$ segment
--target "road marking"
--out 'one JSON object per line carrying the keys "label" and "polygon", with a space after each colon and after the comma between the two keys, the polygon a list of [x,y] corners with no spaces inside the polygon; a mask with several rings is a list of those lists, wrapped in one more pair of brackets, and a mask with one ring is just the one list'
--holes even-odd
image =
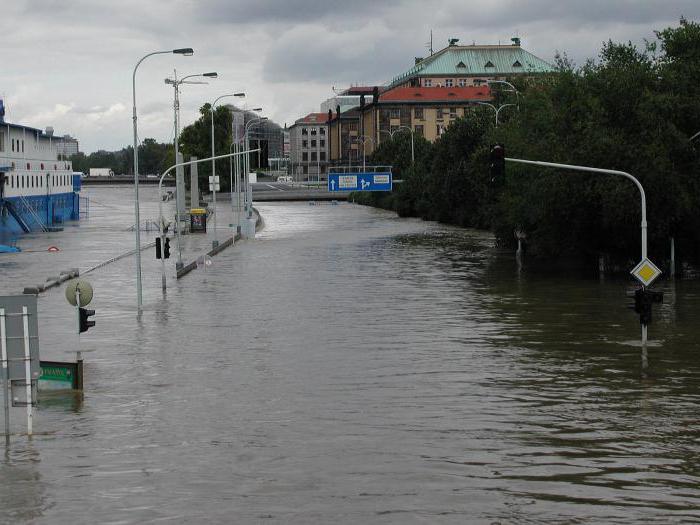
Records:
{"label": "road marking", "polygon": [[278,187],[272,185],[268,183],[264,183],[267,184],[265,185],[273,189],[280,191],[286,191]]}

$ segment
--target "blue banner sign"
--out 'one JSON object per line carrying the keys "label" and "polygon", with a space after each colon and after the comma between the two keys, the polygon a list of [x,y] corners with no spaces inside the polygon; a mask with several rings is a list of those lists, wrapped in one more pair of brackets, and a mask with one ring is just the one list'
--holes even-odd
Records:
{"label": "blue banner sign", "polygon": [[365,191],[392,191],[392,172],[370,173],[328,173],[328,192]]}

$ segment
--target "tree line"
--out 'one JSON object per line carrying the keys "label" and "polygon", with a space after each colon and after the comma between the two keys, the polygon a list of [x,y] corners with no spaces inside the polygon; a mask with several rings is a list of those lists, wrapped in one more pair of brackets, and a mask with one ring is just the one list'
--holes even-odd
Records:
{"label": "tree line", "polygon": [[[90,168],[110,168],[116,175],[129,174],[133,175],[133,146],[128,146],[116,151],[109,151],[101,150],[88,154],[80,152],[70,157],[74,171],[88,173]],[[144,175],[161,173],[174,164],[174,147],[172,143],[160,143],[152,138],[146,138],[139,146],[139,172]]]}
{"label": "tree line", "polygon": [[[700,129],[700,25],[682,18],[678,26],[655,32],[655,38],[640,49],[630,43],[604,43],[598,58],[577,67],[563,55],[556,58],[556,73],[541,77],[510,80],[519,90],[519,109],[509,108],[498,116],[506,119],[496,127],[491,109],[476,106],[472,115],[457,120],[432,144],[416,136],[416,161],[411,165],[409,133],[397,133],[394,140],[382,143],[370,160],[375,163],[395,166],[395,177],[405,180],[390,194],[355,194],[355,201],[396,210],[401,216],[415,216],[462,226],[493,230],[500,246],[515,246],[514,231],[524,231],[529,255],[551,258],[596,258],[602,254],[626,264],[640,256],[640,202],[638,190],[630,181],[620,177],[526,166],[508,162],[503,180],[493,180],[489,168],[489,151],[496,142],[504,145],[508,157],[628,171],[642,182],[647,195],[650,256],[661,262],[668,259],[670,238],[675,239],[679,260],[700,261],[700,137],[693,138]],[[514,94],[502,91],[494,83],[495,105],[513,101]]]}

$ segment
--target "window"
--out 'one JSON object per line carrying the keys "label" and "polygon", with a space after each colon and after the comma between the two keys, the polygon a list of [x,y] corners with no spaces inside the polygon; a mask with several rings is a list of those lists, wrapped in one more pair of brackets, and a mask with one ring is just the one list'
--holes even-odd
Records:
{"label": "window", "polygon": [[312,151],[310,160],[313,161],[317,161],[317,153],[316,151]]}
{"label": "window", "polygon": [[308,152],[303,152],[302,155],[302,161],[307,162],[308,160]]}
{"label": "window", "polygon": [[321,151],[320,154],[320,159],[321,161],[325,161],[326,159],[326,153],[325,151]]}
{"label": "window", "polygon": [[465,78],[460,78],[458,81],[458,86],[461,87],[465,87],[467,86],[467,82]]}
{"label": "window", "polygon": [[0,152],[4,152],[5,148],[4,143],[4,132],[0,132]]}
{"label": "window", "polygon": [[522,67],[522,64],[518,61],[516,60],[512,65],[513,68],[518,68]]}
{"label": "window", "polygon": [[318,142],[314,139],[315,140],[311,140],[311,147],[314,148],[316,147],[317,143]]}
{"label": "window", "polygon": [[325,135],[326,133],[326,132],[325,128],[320,128],[320,135]]}
{"label": "window", "polygon": [[308,135],[308,129],[306,128],[302,128],[301,134],[304,135]]}
{"label": "window", "polygon": [[436,113],[437,111],[437,119],[442,119],[443,117],[443,109],[441,108],[437,108]]}
{"label": "window", "polygon": [[302,146],[303,148],[307,148],[308,146],[308,142],[307,140],[303,140],[302,142]]}
{"label": "window", "polygon": [[423,83],[424,87],[432,87],[432,79],[424,79]]}
{"label": "window", "polygon": [[12,150],[14,153],[15,149],[15,139],[12,139]]}
{"label": "window", "polygon": [[457,114],[457,109],[456,107],[452,107],[449,109],[450,113],[450,118],[456,118]]}
{"label": "window", "polygon": [[325,140],[323,139],[322,138],[319,142],[320,147],[324,148],[325,146]]}
{"label": "window", "polygon": [[390,118],[393,119],[399,119],[400,117],[400,109],[398,108],[392,108],[390,111]]}
{"label": "window", "polygon": [[440,136],[444,131],[444,126],[440,124],[437,124],[436,127],[436,132],[437,136]]}
{"label": "window", "polygon": [[465,66],[464,62],[460,61],[457,65],[456,68],[462,68],[466,69],[466,64]]}
{"label": "window", "polygon": [[22,139],[21,144],[21,151],[24,152],[24,139]]}
{"label": "window", "polygon": [[423,120],[424,118],[423,108],[415,108],[414,112],[415,116],[415,119]]}
{"label": "window", "polygon": [[303,166],[303,174],[308,174],[308,168],[307,166]]}
{"label": "window", "polygon": [[424,136],[424,129],[423,125],[416,125],[415,128],[415,133],[420,136]]}
{"label": "window", "polygon": [[449,87],[447,88],[453,87],[453,79],[445,79],[445,87]]}
{"label": "window", "polygon": [[496,67],[494,65],[491,61],[488,61],[485,65],[484,67],[487,68],[492,68]]}
{"label": "window", "polygon": [[311,131],[311,135],[314,136],[317,134],[317,129],[315,128],[314,127]]}

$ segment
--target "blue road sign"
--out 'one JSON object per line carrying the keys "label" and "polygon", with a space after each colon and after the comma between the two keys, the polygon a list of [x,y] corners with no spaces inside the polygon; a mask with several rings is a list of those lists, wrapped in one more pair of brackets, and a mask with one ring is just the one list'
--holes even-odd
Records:
{"label": "blue road sign", "polygon": [[370,173],[328,173],[328,192],[349,191],[392,191],[392,172]]}

